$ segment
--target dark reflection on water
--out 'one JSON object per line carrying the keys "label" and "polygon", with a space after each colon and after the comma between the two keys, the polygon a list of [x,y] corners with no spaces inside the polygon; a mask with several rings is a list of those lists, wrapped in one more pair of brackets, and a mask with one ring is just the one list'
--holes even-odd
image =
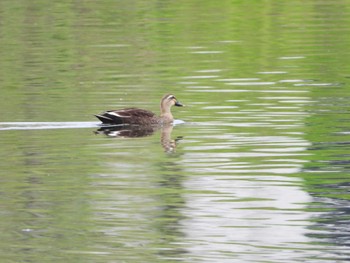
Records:
{"label": "dark reflection on water", "polygon": [[[317,193],[314,200],[320,204],[322,204],[321,208],[328,211],[321,214],[315,219],[315,224],[311,228],[313,229],[322,230],[312,234],[310,232],[309,236],[325,244],[334,244],[344,249],[339,249],[335,248],[333,252],[335,258],[339,258],[345,261],[350,260],[350,254],[345,250],[349,250],[350,246],[350,239],[349,237],[350,233],[349,229],[350,219],[350,202],[348,197],[349,193],[349,183],[342,183],[330,185],[325,184],[317,186],[313,189]],[[336,196],[336,198],[318,197],[323,195]],[[339,198],[340,195],[344,195],[347,199]],[[317,205],[310,208],[313,209],[317,208]]]}
{"label": "dark reflection on water", "polygon": [[[304,167],[303,171],[306,176],[313,175],[308,181],[308,187],[310,194],[314,197],[315,205],[311,206],[311,210],[320,207],[326,211],[315,218],[315,225],[312,226],[313,229],[322,229],[321,233],[310,234],[310,236],[328,244],[336,244],[348,250],[350,247],[350,233],[349,229],[350,219],[350,185],[348,176],[350,169],[349,155],[350,145],[350,140],[349,135],[346,131],[348,128],[346,123],[344,123],[347,113],[344,112],[344,100],[327,98],[327,109],[333,109],[330,111],[326,111],[315,108],[317,114],[316,123],[322,118],[324,120],[328,118],[332,118],[332,126],[326,130],[330,133],[319,141],[318,137],[308,149],[312,153],[320,158],[314,158]],[[335,250],[334,255],[345,260],[350,260],[350,254]],[[324,109],[325,101],[322,97],[322,108]],[[328,122],[323,122],[322,125],[326,126]],[[315,134],[319,134],[318,130]],[[346,106],[349,103],[345,102]]]}
{"label": "dark reflection on water", "polygon": [[160,131],[161,135],[160,143],[166,153],[172,153],[176,151],[177,144],[183,137],[179,136],[175,139],[171,139],[171,134],[173,129],[173,125],[171,123],[170,125],[158,126],[146,125],[142,126],[132,125],[110,125],[102,126],[93,133],[98,134],[103,134],[109,137],[114,137],[135,138],[144,137],[153,135],[153,132]]}
{"label": "dark reflection on water", "polygon": [[103,134],[110,137],[120,137],[135,138],[148,136],[152,135],[155,131],[159,129],[158,127],[154,126],[136,126],[114,125],[116,126],[110,125],[102,126],[93,133],[98,134]]}

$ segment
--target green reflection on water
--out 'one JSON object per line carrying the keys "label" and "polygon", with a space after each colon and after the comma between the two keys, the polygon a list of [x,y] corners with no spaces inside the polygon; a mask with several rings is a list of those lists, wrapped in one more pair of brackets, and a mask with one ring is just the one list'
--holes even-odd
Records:
{"label": "green reflection on water", "polygon": [[[188,260],[191,240],[186,239],[182,224],[186,221],[184,210],[188,209],[184,196],[216,196],[221,192],[217,189],[194,190],[184,186],[189,178],[228,176],[235,179],[224,179],[233,185],[237,176],[294,176],[302,179],[303,189],[312,196],[348,200],[348,107],[349,37],[348,30],[349,18],[344,1],[277,2],[265,1],[244,1],[202,2],[112,1],[94,2],[2,1],[0,80],[2,101],[0,121],[94,121],[92,114],[114,107],[137,106],[157,111],[159,98],[170,90],[189,107],[174,110],[175,116],[188,122],[186,126],[174,127],[172,138],[183,137],[174,153],[165,154],[161,144],[161,131],[144,138],[116,140],[94,135],[91,129],[78,129],[34,131],[1,131],[1,203],[3,218],[0,223],[2,235],[1,249],[4,260],[15,262],[25,261],[36,262],[62,261],[79,262],[118,261],[167,262]],[[222,203],[264,200],[253,196],[239,199],[221,199]],[[315,211],[315,206],[310,206],[305,212]],[[257,178],[245,179],[252,183]]]}

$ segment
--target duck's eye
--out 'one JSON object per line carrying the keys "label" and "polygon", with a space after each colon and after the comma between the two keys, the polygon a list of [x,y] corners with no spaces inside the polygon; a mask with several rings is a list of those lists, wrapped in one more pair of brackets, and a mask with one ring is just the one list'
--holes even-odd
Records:
{"label": "duck's eye", "polygon": [[167,99],[172,100],[176,100],[175,96],[171,96]]}

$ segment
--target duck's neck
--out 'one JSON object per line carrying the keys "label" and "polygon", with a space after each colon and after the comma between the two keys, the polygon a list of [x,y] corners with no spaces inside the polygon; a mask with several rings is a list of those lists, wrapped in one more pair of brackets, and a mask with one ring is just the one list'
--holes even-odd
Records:
{"label": "duck's neck", "polygon": [[163,106],[165,105],[161,105],[161,109],[160,107],[161,112],[160,116],[162,119],[164,123],[171,123],[173,120],[173,116],[170,110],[170,108],[166,107]]}

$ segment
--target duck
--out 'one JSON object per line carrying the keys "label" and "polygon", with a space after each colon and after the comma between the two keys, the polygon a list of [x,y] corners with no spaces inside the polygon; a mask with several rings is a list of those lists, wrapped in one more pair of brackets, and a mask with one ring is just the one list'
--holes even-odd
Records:
{"label": "duck", "polygon": [[126,108],[118,110],[109,110],[102,113],[94,115],[96,117],[103,123],[101,124],[116,125],[160,125],[173,123],[174,118],[171,112],[171,106],[183,107],[184,105],[178,101],[174,95],[170,94],[167,94],[162,97],[160,104],[160,115],[158,116],[154,113],[148,110],[137,108]]}

